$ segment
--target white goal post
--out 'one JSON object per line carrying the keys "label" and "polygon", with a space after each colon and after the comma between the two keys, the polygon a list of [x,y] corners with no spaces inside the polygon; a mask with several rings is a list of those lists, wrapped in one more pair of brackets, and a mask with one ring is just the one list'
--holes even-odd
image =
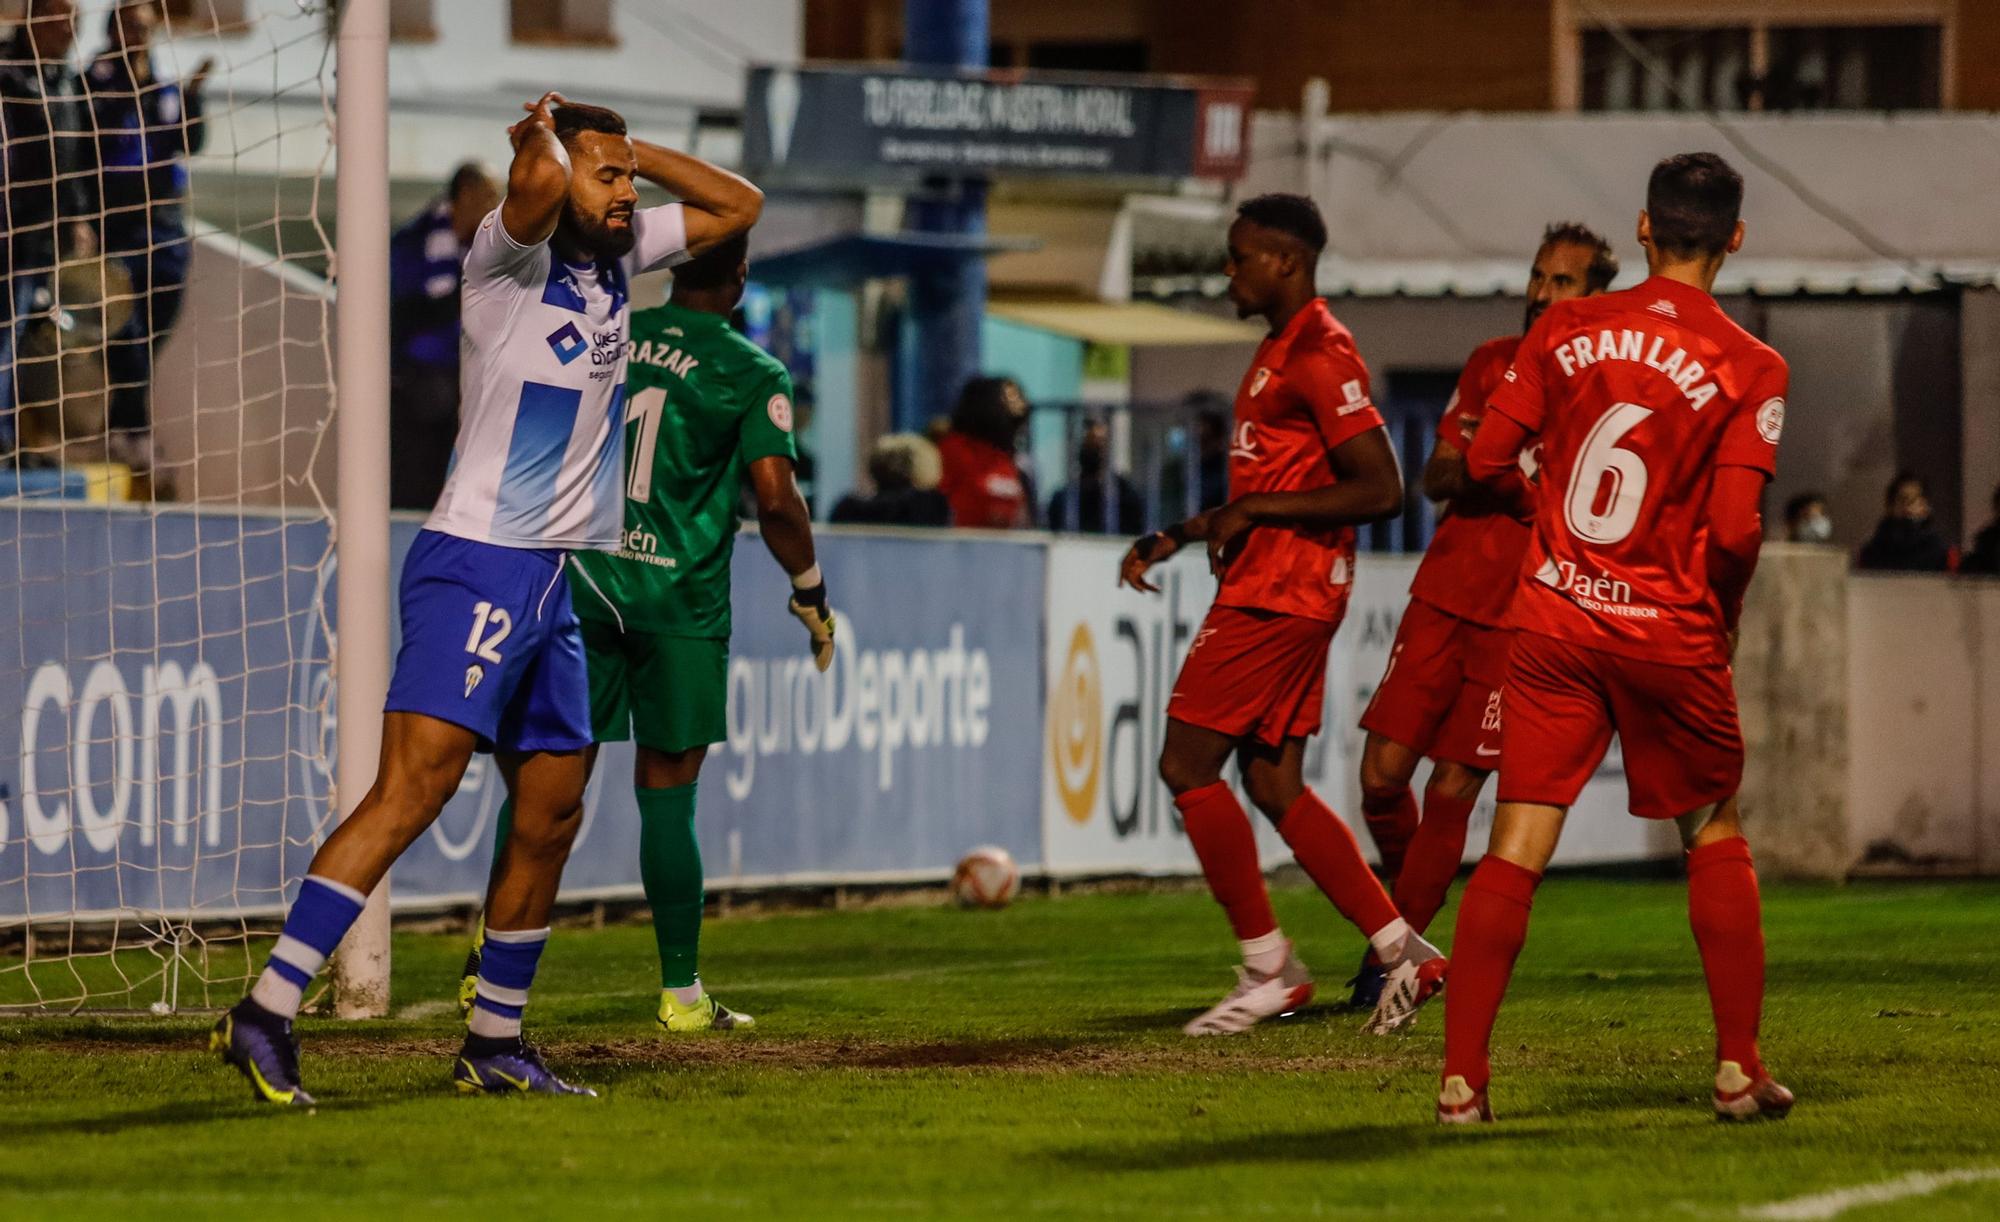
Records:
{"label": "white goal post", "polygon": [[[390,665],[388,601],[392,590],[389,541],[389,285],[388,92],[389,0],[343,0],[338,15],[336,74],[336,423],[338,474],[334,522],[339,610],[335,656],[338,725],[335,791],[340,817],[349,815],[374,782]],[[384,878],[334,957],[335,1014],[343,1018],[381,1017],[388,1013],[390,956],[389,881]]]}

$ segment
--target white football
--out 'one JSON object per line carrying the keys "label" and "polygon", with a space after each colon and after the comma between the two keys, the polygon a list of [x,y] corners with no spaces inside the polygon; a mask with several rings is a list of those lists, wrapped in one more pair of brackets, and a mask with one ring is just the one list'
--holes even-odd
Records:
{"label": "white football", "polygon": [[973,849],[957,864],[952,881],[953,896],[962,907],[1003,908],[1015,898],[1020,889],[1020,872],[1013,858],[1004,848],[988,845]]}

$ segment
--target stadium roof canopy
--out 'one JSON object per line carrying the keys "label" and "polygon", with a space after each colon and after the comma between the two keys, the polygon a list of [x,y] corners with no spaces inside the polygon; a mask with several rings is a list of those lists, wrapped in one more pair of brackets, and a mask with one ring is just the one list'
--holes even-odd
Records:
{"label": "stadium roof canopy", "polygon": [[1770,294],[1880,294],[2000,283],[2000,115],[1514,116],[1411,114],[1381,117],[1332,117],[1319,124],[1317,157],[1307,158],[1297,116],[1260,114],[1253,141],[1255,160],[1238,197],[1266,190],[1311,190],[1327,218],[1331,239],[1320,269],[1322,291],[1336,295],[1485,295],[1523,292],[1528,254],[1546,223],[1578,219],[1610,237],[1625,267],[1619,284],[1634,283],[1645,271],[1633,233],[1648,170],[1659,158],[1681,151],[1714,150],[1746,175],[1746,247],[1725,266],[1718,291]]}

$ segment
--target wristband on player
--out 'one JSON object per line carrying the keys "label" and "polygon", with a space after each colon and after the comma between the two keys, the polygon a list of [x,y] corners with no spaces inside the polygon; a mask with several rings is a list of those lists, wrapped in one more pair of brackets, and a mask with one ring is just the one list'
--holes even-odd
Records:
{"label": "wristband on player", "polygon": [[818,565],[814,563],[808,570],[792,577],[793,598],[802,605],[823,608],[827,605],[827,595],[823,573]]}
{"label": "wristband on player", "polygon": [[1157,546],[1155,541],[1169,543],[1176,549],[1186,544],[1189,539],[1184,523],[1176,523],[1168,527],[1141,537],[1135,545],[1141,557],[1149,563],[1156,559],[1163,549]]}

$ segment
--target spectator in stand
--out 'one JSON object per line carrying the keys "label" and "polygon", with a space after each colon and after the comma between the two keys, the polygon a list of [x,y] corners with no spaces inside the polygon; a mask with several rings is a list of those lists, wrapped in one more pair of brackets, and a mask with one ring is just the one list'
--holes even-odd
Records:
{"label": "spectator in stand", "polygon": [[17,404],[16,361],[20,340],[30,323],[52,304],[51,287],[59,254],[86,259],[96,253],[96,167],[89,112],[80,78],[68,61],[75,37],[75,8],[72,0],[29,0],[20,23],[0,48],[0,133],[4,133],[4,174],[0,174],[0,275],[6,290],[0,293],[0,455],[15,449]]}
{"label": "spectator in stand", "polygon": [[500,205],[500,191],[489,171],[481,164],[467,161],[452,172],[444,192],[391,237],[391,434],[390,503],[394,508],[428,510],[434,506],[442,490],[458,426],[460,322],[460,286],[464,255],[482,220]]}
{"label": "spectator in stand", "polygon": [[150,45],[165,16],[161,0],[124,0],[107,15],[108,45],[88,71],[85,86],[94,120],[101,173],[103,248],[127,270],[133,298],[131,316],[106,345],[106,372],[111,384],[109,419],[112,457],[142,472],[151,468],[150,392],[153,358],[180,316],[192,249],[185,206],[189,180],[187,159],[204,145],[203,94],[214,60],[206,58],[184,82],[157,76]]}
{"label": "spectator in stand", "polygon": [[1947,572],[1956,569],[1957,552],[1932,523],[1927,485],[1919,476],[1907,471],[1896,474],[1885,493],[1885,514],[1872,537],[1862,546],[1856,562],[1859,568],[1876,571]]}
{"label": "spectator in stand", "polygon": [[[1083,533],[1131,535],[1141,533],[1144,523],[1143,498],[1124,476],[1107,471],[1110,434],[1104,421],[1088,422],[1078,447],[1079,478],[1075,484],[1058,490],[1049,502],[1046,521],[1052,530],[1076,530]],[[1115,520],[1106,525],[1106,495],[1110,497]]]}
{"label": "spectator in stand", "polygon": [[1030,408],[1020,386],[1012,378],[987,376],[970,379],[961,392],[951,418],[951,428],[939,444],[943,470],[940,488],[950,503],[955,526],[1000,529],[1032,526],[1033,495],[1016,457],[1016,448]]}
{"label": "spectator in stand", "polygon": [[1808,491],[1792,497],[1785,505],[1785,541],[1795,543],[1826,543],[1831,539],[1832,525],[1824,495],[1816,491]]}
{"label": "spectator in stand", "polygon": [[950,504],[937,489],[940,465],[936,446],[919,434],[889,434],[878,439],[870,453],[868,471],[875,488],[874,495],[849,494],[836,505],[831,516],[833,523],[932,527],[950,525]]}
{"label": "spectator in stand", "polygon": [[1958,570],[1966,575],[2000,576],[2000,486],[1996,486],[1992,494],[1991,507],[1994,515],[1985,526],[1975,535],[1972,549]]}

